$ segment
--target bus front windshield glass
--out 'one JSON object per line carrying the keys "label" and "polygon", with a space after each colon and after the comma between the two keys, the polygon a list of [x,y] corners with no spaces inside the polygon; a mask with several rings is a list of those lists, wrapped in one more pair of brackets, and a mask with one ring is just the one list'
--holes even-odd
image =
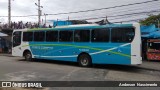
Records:
{"label": "bus front windshield glass", "polygon": [[160,50],[160,42],[150,42],[148,46],[150,48],[148,49]]}

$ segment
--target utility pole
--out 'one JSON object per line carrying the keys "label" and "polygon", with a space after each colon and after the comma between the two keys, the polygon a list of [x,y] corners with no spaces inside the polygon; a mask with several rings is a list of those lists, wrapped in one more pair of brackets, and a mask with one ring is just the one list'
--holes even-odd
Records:
{"label": "utility pole", "polygon": [[67,25],[69,25],[69,17],[68,15]]}
{"label": "utility pole", "polygon": [[157,27],[159,28],[159,19],[157,19],[156,18],[155,23],[157,23]]}
{"label": "utility pole", "polygon": [[8,0],[8,28],[11,28],[11,0]]}
{"label": "utility pole", "polygon": [[159,28],[159,19],[157,19],[158,23],[158,30]]}
{"label": "utility pole", "polygon": [[38,21],[39,27],[41,24],[41,12],[42,14],[41,8],[42,8],[44,7],[40,5],[40,0],[38,0],[38,5],[36,2],[35,5],[38,6]]}
{"label": "utility pole", "polygon": [[49,14],[44,13],[45,19],[45,26],[46,24],[46,16]]}

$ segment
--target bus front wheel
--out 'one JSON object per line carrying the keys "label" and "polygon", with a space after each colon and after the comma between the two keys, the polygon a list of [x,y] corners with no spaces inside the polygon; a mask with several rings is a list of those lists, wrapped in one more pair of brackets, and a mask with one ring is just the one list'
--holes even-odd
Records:
{"label": "bus front wheel", "polygon": [[91,57],[87,54],[83,54],[78,57],[78,61],[79,65],[83,67],[87,67],[91,66],[92,62]]}
{"label": "bus front wheel", "polygon": [[26,61],[31,61],[32,60],[32,56],[30,52],[28,50],[27,53],[26,51],[24,56]]}

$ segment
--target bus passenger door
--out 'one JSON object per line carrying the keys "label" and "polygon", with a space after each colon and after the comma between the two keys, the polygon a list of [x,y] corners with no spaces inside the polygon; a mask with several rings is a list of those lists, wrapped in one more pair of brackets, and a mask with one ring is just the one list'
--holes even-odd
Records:
{"label": "bus passenger door", "polygon": [[21,36],[22,32],[20,31],[16,31],[13,33],[12,44],[12,55],[15,56],[22,56],[21,43]]}

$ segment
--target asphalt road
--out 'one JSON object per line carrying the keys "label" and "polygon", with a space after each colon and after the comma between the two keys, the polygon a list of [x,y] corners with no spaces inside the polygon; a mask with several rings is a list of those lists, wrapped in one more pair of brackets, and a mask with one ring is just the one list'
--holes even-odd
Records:
{"label": "asphalt road", "polygon": [[[24,61],[23,58],[17,57],[13,57],[10,55],[4,54],[0,54],[0,81],[160,81],[160,62],[153,62],[143,61],[143,65],[134,66],[114,65],[94,65],[93,67],[89,68],[85,68],[79,67],[77,63],[66,62],[50,61],[43,60],[29,61]],[[68,90],[74,89],[72,90],[81,90],[79,89],[88,90],[97,90],[102,89],[100,90],[105,90],[106,88],[90,87],[85,88],[79,87],[80,88],[73,87],[75,88],[42,88],[45,90],[59,90],[63,89]],[[126,90],[130,89],[131,90],[138,89],[142,90],[144,88],[135,87],[137,88],[122,88],[118,87],[118,88],[107,87],[107,88],[107,90],[112,90],[117,89],[117,90],[121,89]],[[149,89],[155,90],[159,89],[160,90],[160,88],[156,87],[154,88],[146,87],[145,90],[151,90]]]}

